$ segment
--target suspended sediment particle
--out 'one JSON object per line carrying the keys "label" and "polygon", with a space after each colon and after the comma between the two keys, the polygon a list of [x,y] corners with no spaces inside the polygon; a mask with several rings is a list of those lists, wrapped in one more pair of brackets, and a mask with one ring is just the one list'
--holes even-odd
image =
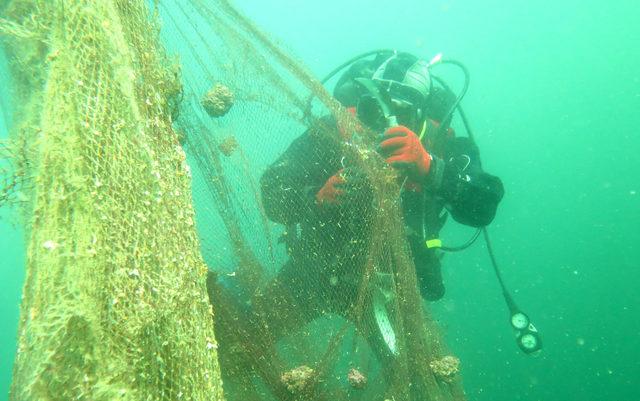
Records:
{"label": "suspended sediment particle", "polygon": [[230,110],[234,103],[234,96],[231,90],[223,84],[217,83],[205,94],[201,101],[201,105],[210,116],[215,118],[223,116]]}
{"label": "suspended sediment particle", "polygon": [[305,365],[303,365],[296,368],[286,372],[281,375],[281,380],[287,388],[291,393],[296,394],[301,392],[308,388],[312,381],[315,371],[311,368]]}
{"label": "suspended sediment particle", "polygon": [[443,381],[448,383],[452,382],[456,375],[459,371],[459,367],[460,363],[459,359],[453,356],[445,356],[440,359],[434,360],[430,362],[429,367],[436,377]]}

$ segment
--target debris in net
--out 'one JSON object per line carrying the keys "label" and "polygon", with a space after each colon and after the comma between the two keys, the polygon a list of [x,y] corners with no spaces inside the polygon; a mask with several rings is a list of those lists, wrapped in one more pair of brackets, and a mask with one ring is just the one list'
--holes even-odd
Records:
{"label": "debris in net", "polygon": [[315,371],[311,368],[305,365],[303,365],[286,372],[281,375],[281,380],[286,386],[289,391],[294,394],[299,393],[303,391],[308,387],[312,380]]}
{"label": "debris in net", "polygon": [[224,154],[224,155],[228,157],[229,156],[237,149],[239,145],[236,139],[233,135],[227,137],[220,143],[219,148],[220,152]]}
{"label": "debris in net", "polygon": [[429,365],[432,372],[440,379],[448,383],[452,382],[455,376],[458,372],[460,363],[459,359],[453,356],[445,356],[440,359],[431,361]]}
{"label": "debris in net", "polygon": [[210,116],[215,118],[223,116],[228,112],[233,105],[234,101],[234,95],[228,87],[217,82],[206,94],[201,100],[201,104],[205,110]]}
{"label": "debris in net", "polygon": [[364,388],[367,383],[367,378],[358,370],[354,368],[352,368],[348,373],[347,377],[349,384],[353,387],[357,389],[360,389]]}

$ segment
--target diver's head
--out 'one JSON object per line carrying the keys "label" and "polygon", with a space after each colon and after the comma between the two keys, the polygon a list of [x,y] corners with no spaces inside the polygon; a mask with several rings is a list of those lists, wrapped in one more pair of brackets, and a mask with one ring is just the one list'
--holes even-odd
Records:
{"label": "diver's head", "polygon": [[361,60],[353,64],[342,76],[337,83],[334,92],[334,97],[346,107],[355,107],[359,119],[370,128],[377,131],[384,130],[389,124],[389,117],[393,116],[397,120],[397,124],[406,126],[416,131],[426,116],[425,110],[432,87],[427,61],[421,60],[408,53],[385,52],[379,54],[372,60]]}

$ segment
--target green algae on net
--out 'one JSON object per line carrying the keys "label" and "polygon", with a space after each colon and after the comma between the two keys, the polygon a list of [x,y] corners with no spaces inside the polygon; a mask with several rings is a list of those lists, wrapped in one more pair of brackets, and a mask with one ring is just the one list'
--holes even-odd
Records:
{"label": "green algae on net", "polygon": [[17,106],[12,135],[25,143],[25,222],[28,240],[26,275],[19,327],[18,347],[11,390],[11,400],[96,399],[223,400],[210,304],[205,289],[206,270],[195,229],[188,166],[171,124],[171,100],[177,85],[174,64],[158,42],[159,26],[144,1],[62,1],[50,2],[14,0],[5,3],[0,29],[10,65]]}

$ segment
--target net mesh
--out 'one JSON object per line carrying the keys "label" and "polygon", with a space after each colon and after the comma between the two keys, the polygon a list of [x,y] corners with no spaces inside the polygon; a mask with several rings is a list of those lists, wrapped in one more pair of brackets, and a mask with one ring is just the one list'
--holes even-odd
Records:
{"label": "net mesh", "polygon": [[[163,42],[180,60],[169,60],[157,42],[155,25],[140,1],[89,2],[12,0],[0,28],[12,38],[16,70],[23,65],[34,71],[16,74],[16,82],[24,107],[18,130],[30,145],[36,162],[24,176],[33,176],[31,235],[18,355],[12,393],[15,399],[121,398],[126,399],[214,399],[222,397],[218,383],[218,357],[227,400],[464,400],[456,358],[449,356],[439,331],[419,294],[414,263],[407,242],[400,195],[403,179],[375,153],[376,137],[339,105],[300,63],[284,52],[227,1],[155,1]],[[314,192],[287,186],[286,180],[265,180],[277,158],[304,132],[321,146],[303,149],[311,160],[333,160],[365,177],[366,187],[344,207],[321,209],[312,201]],[[204,290],[204,267],[199,251],[209,269],[206,288],[215,313],[216,340]],[[311,173],[300,168],[296,175],[303,178]],[[284,211],[275,218],[273,208]]]}
{"label": "net mesh", "polygon": [[[212,302],[220,308],[216,323],[225,392],[230,400],[300,399],[423,400],[464,400],[457,369],[458,360],[447,353],[438,329],[420,297],[416,281],[416,271],[406,239],[400,195],[402,179],[375,151],[375,134],[366,130],[353,116],[337,104],[315,78],[226,1],[162,1],[159,6],[167,46],[180,55],[185,93],[177,124],[185,133],[185,148],[194,171],[193,192],[203,254],[211,271],[209,286]],[[279,157],[305,130],[317,146],[304,149],[307,158],[320,161],[338,158],[343,166],[365,175],[369,196],[357,197],[341,208],[321,210],[309,197],[309,192],[287,185],[290,181],[266,178]],[[225,99],[233,103],[226,114],[210,112],[206,101],[220,86],[232,94]],[[284,225],[273,208],[298,216]],[[305,240],[304,230],[318,231],[313,240]],[[314,175],[301,166],[298,176]]]}
{"label": "net mesh", "polygon": [[171,127],[170,102],[179,86],[174,66],[158,44],[157,29],[143,1],[15,1],[6,6],[2,32],[10,32],[5,42],[9,53],[19,109],[15,130],[29,145],[23,176],[31,177],[27,212],[28,240],[26,276],[19,329],[19,340],[11,393],[13,400],[59,400],[82,399],[107,400],[220,400],[222,396],[210,305],[205,288],[206,268],[200,253],[192,206],[186,158]]}

